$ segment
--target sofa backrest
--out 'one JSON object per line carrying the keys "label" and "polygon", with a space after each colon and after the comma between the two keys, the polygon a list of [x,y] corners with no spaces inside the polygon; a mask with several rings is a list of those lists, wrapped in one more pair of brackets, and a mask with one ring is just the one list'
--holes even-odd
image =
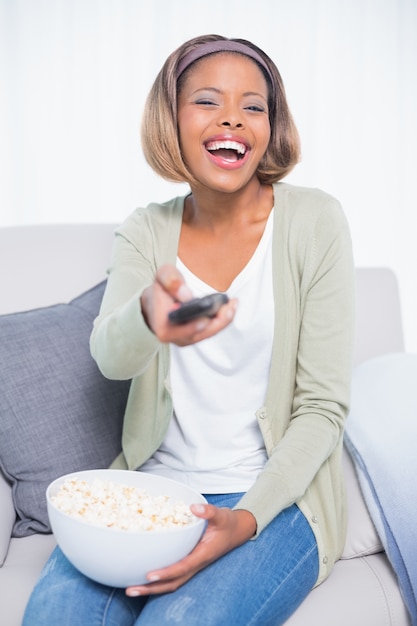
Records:
{"label": "sofa backrest", "polygon": [[385,353],[404,352],[404,341],[400,299],[397,280],[395,275],[391,269],[379,267],[373,268],[356,268],[356,316],[355,349],[354,355],[356,364]]}
{"label": "sofa backrest", "polygon": [[9,227],[0,228],[0,314],[26,310],[68,301],[106,278],[106,270],[109,263],[115,228],[115,224],[60,224],[58,225],[40,225]]}
{"label": "sofa backrest", "polygon": [[[70,300],[104,279],[110,259],[115,224],[61,224],[9,227],[0,228],[0,314],[40,307]],[[389,352],[404,351],[404,345],[399,296],[396,277],[389,268],[358,268],[356,272],[357,292],[357,313],[355,355],[355,363]]]}

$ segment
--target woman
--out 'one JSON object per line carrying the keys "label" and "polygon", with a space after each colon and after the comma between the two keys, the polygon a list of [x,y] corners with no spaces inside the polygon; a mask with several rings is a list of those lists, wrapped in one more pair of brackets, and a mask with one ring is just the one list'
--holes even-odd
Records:
{"label": "woman", "polygon": [[[91,351],[105,377],[132,380],[124,426],[122,452],[113,467],[139,469],[181,480],[205,494],[209,504],[192,506],[194,514],[207,520],[207,529],[196,549],[178,564],[148,574],[148,584],[117,591],[88,581],[68,563],[59,549],[54,552],[28,604],[24,625],[51,624],[162,625],[172,623],[191,625],[282,625],[315,586],[328,576],[343,547],[346,521],[341,466],[342,438],[349,397],[353,318],[353,269],[350,235],[338,201],[320,191],[290,186],[279,182],[299,160],[299,142],[278,70],[266,54],[250,42],[209,35],[186,42],[167,59],[152,88],[143,119],[142,142],[146,158],[155,171],[169,180],[189,182],[191,191],[186,196],[134,212],[117,232],[107,288],[91,339]],[[230,299],[216,315],[177,325],[168,320],[168,313],[187,300],[215,291],[227,292]]]}

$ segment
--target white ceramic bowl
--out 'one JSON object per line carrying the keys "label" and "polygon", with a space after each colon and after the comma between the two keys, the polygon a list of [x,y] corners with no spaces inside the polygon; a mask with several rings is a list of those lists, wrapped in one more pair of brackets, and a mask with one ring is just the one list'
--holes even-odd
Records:
{"label": "white ceramic bowl", "polygon": [[124,588],[133,585],[146,583],[146,575],[149,571],[165,567],[182,559],[193,549],[202,536],[206,522],[200,519],[183,527],[162,530],[132,531],[101,527],[75,518],[61,511],[51,500],[66,479],[75,478],[91,482],[96,479],[142,488],[152,496],[169,496],[173,503],[181,502],[187,505],[194,503],[206,503],[205,498],[193,489],[172,480],[142,472],[104,469],[105,470],[87,470],[62,476],[51,483],[46,491],[48,512],[52,530],[59,546],[68,559],[77,569],[90,578],[105,585]]}

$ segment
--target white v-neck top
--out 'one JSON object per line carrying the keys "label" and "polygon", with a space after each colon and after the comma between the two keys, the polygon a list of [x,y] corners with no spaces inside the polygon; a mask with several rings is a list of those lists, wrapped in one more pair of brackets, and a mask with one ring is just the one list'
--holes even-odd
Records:
{"label": "white v-neck top", "polygon": [[[140,469],[172,478],[187,484],[203,493],[222,493],[246,491],[253,483],[267,458],[263,441],[254,413],[264,402],[270,365],[273,337],[274,305],[272,287],[272,210],[262,237],[253,256],[228,289],[228,295],[239,300],[238,308],[233,322],[217,335],[192,346],[182,347],[171,345],[171,383],[174,411],[166,436],[160,447]],[[176,264],[196,298],[214,292],[212,288],[196,276],[178,259]]]}

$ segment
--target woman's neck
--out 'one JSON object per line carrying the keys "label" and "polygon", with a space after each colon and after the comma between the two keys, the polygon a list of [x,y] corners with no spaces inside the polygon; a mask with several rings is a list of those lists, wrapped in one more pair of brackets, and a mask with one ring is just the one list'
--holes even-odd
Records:
{"label": "woman's neck", "polygon": [[251,258],[259,243],[274,202],[272,186],[260,186],[257,193],[228,196],[224,194],[201,194],[196,190],[186,199],[178,252],[180,259],[199,278],[217,290],[226,291],[234,279],[242,270]]}
{"label": "woman's neck", "polygon": [[258,183],[237,192],[228,194],[194,187],[190,196],[185,201],[183,221],[190,228],[213,230],[221,230],[225,228],[234,228],[267,219],[274,202],[272,186]]}

